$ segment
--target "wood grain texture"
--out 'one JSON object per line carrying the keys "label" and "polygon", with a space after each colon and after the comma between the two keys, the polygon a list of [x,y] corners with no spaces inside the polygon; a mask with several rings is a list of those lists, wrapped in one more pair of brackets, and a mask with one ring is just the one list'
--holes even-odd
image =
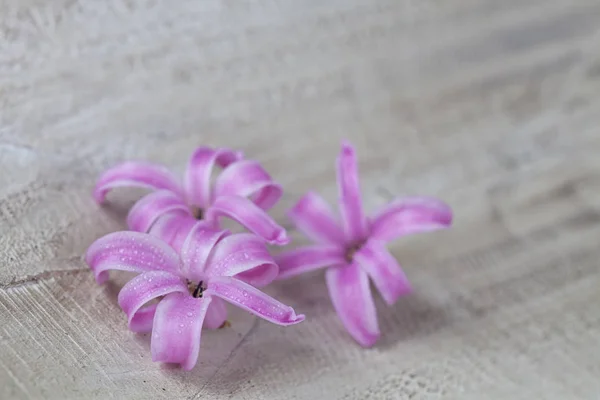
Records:
{"label": "wood grain texture", "polygon": [[[516,399],[598,399],[600,395],[600,245],[600,3],[595,0],[396,0],[262,1],[61,0],[0,0],[0,399]],[[130,333],[115,300],[124,278],[117,274],[105,287],[96,285],[81,257],[87,246],[101,235],[124,227],[124,214],[140,193],[122,191],[110,195],[111,207],[97,207],[89,196],[95,180],[101,170],[125,159],[150,159],[181,171],[192,148],[200,144],[232,146],[261,161],[288,192],[273,214],[285,225],[284,210],[311,188],[335,200],[334,161],[342,137],[358,145],[365,206],[371,210],[397,196],[411,194],[435,195],[448,201],[457,212],[453,230],[399,240],[391,247],[414,284],[415,292],[388,309],[378,300],[383,339],[373,350],[359,349],[343,330],[329,303],[322,272],[270,286],[269,291],[308,316],[305,323],[284,330],[234,310],[230,329],[204,333],[199,364],[191,373],[151,363],[148,338]]]}

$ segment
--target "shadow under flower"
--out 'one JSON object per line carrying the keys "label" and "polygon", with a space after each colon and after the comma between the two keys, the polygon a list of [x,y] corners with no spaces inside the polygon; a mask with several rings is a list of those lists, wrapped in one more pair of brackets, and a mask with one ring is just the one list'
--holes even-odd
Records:
{"label": "shadow under flower", "polygon": [[[371,288],[376,303],[377,315],[381,332],[381,337],[374,347],[382,350],[391,347],[396,343],[425,335],[432,334],[455,322],[449,306],[441,299],[428,294],[435,288],[415,287],[413,293],[402,297],[393,305],[389,306],[383,302],[375,287]],[[296,308],[300,312],[306,314],[307,320],[304,324],[314,320],[321,323],[331,325],[324,334],[331,336],[337,341],[347,342],[360,348],[346,331],[338,317],[331,303],[322,270],[311,273],[277,283],[270,288],[274,295]]]}
{"label": "shadow under flower", "polygon": [[127,191],[115,191],[115,193],[109,193],[106,201],[102,204],[96,205],[97,212],[101,214],[120,226],[125,230],[128,229],[125,222],[130,211],[133,206],[143,195],[148,193],[148,190],[135,188]]}
{"label": "shadow under flower", "polygon": [[392,306],[386,306],[381,299],[376,299],[380,327],[382,334],[380,339],[374,347],[384,350],[388,350],[402,342],[408,341],[430,335],[435,333],[454,323],[454,318],[448,308],[444,304],[440,304],[427,296],[425,292],[415,292],[401,298]]}

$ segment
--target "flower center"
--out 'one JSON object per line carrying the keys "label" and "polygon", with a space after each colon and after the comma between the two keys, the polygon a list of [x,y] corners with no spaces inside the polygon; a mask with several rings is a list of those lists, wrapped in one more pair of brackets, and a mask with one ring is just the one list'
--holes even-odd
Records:
{"label": "flower center", "polygon": [[199,281],[198,285],[194,282],[188,280],[187,284],[191,295],[195,298],[202,298],[203,293],[206,288],[204,285],[204,281]]}
{"label": "flower center", "polygon": [[346,261],[349,263],[351,263],[356,252],[360,250],[364,243],[362,242],[356,242],[358,243],[354,243],[349,246],[348,247],[344,256]]}
{"label": "flower center", "polygon": [[204,216],[204,211],[202,208],[194,206],[190,206],[190,210],[193,217],[199,220],[202,220]]}

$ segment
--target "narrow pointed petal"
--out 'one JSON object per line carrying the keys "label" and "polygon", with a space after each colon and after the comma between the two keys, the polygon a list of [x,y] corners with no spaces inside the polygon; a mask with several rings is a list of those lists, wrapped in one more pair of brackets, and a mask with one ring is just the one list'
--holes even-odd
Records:
{"label": "narrow pointed petal", "polygon": [[436,199],[423,197],[408,197],[410,198],[399,199],[386,206],[372,219],[371,228],[371,237],[377,240],[384,241],[389,241],[406,235],[433,231],[446,228],[450,226],[452,222],[452,210],[448,205],[441,201]]}
{"label": "narrow pointed petal", "polygon": [[264,210],[272,208],[280,199],[283,193],[282,187],[273,181],[271,177],[262,167],[258,162],[251,160],[241,160],[226,167],[216,180],[215,191],[215,197],[226,195],[235,195],[245,197],[249,197],[256,205]]}
{"label": "narrow pointed petal", "polygon": [[209,281],[205,294],[217,296],[247,311],[268,321],[276,324],[285,326],[295,324],[304,320],[304,315],[296,315],[294,309],[278,301],[250,285],[237,279],[229,277],[213,277]]}
{"label": "narrow pointed petal", "polygon": [[158,304],[151,304],[143,307],[138,310],[133,317],[129,322],[129,328],[132,332],[139,333],[146,333],[151,332],[153,324],[153,320],[155,315],[156,308]]}
{"label": "narrow pointed petal", "polygon": [[118,187],[140,187],[158,190],[163,189],[171,191],[182,196],[182,188],[178,180],[165,166],[144,162],[129,161],[118,165],[106,171],[100,176],[93,193],[95,200],[99,203],[104,202],[107,192]]}
{"label": "narrow pointed petal", "polygon": [[95,241],[88,249],[86,255],[86,262],[92,270],[99,285],[107,280],[109,270],[118,270],[142,273],[157,270],[167,271],[177,275],[180,269],[180,259],[178,254],[166,243],[157,238],[147,234],[137,232],[124,231],[109,234]]}
{"label": "narrow pointed petal", "polygon": [[224,168],[230,164],[242,158],[242,154],[225,148],[218,149],[214,149],[207,147],[198,147],[190,158],[185,174],[184,181],[184,186],[186,195],[186,199],[189,204],[205,209],[212,203],[211,183],[211,175],[214,167],[217,166]]}
{"label": "narrow pointed petal", "polygon": [[292,209],[288,211],[288,216],[295,226],[309,238],[316,243],[325,242],[335,244],[344,244],[344,235],[330,207],[322,197],[313,192],[309,192],[297,202],[297,203]]}
{"label": "narrow pointed petal", "polygon": [[202,224],[210,229],[213,226],[205,221],[200,221],[187,214],[172,213],[161,217],[150,230],[151,234],[160,238],[168,243],[177,253],[181,254],[182,249],[185,242],[193,228],[198,224]]}
{"label": "narrow pointed petal", "polygon": [[227,217],[237,222],[269,243],[276,245],[284,245],[288,243],[289,239],[285,230],[280,226],[263,210],[246,198],[238,196],[221,196],[216,199],[212,205],[206,212],[206,219],[212,223],[217,223],[218,218],[223,217]]}
{"label": "narrow pointed petal", "polygon": [[[140,309],[147,303],[161,296],[164,296],[172,292],[189,293],[189,290],[185,281],[180,277],[164,271],[149,271],[135,277],[125,284],[119,293],[118,298],[119,305],[127,315],[130,329],[132,329],[132,323]],[[138,316],[136,323],[139,323],[141,316]]]}
{"label": "narrow pointed petal", "polygon": [[275,257],[275,261],[279,266],[279,271],[278,280],[285,279],[325,267],[343,264],[346,262],[344,256],[344,250],[342,247],[330,245],[316,245],[296,249],[282,253]]}
{"label": "narrow pointed petal", "polygon": [[[177,232],[180,230],[182,225],[189,221],[189,229],[191,230],[192,226],[198,221],[194,218],[189,217],[191,216],[177,213],[170,213],[162,216],[153,224],[148,233],[171,245]],[[177,248],[175,252],[179,252]]]}
{"label": "narrow pointed petal", "polygon": [[260,238],[253,234],[247,233],[241,233],[228,236],[221,239],[214,249],[212,254],[206,271],[209,276],[228,276],[235,277],[244,281],[251,285],[260,287],[271,283],[277,276],[279,269],[269,252],[264,241]]}
{"label": "narrow pointed petal", "polygon": [[208,227],[203,221],[198,221],[189,232],[181,248],[181,256],[183,263],[183,275],[193,281],[199,281],[207,276],[206,268],[207,266],[207,261],[213,252],[214,247],[222,238],[230,233],[224,230],[216,230]]}
{"label": "narrow pointed petal", "polygon": [[384,246],[382,242],[369,241],[354,255],[354,259],[373,281],[385,301],[389,305],[394,304],[399,297],[410,292],[411,290],[410,284],[400,265]]}
{"label": "narrow pointed petal", "polygon": [[217,329],[221,328],[227,319],[227,311],[226,304],[221,298],[215,297],[211,297],[212,301],[208,309],[204,322],[204,327],[211,329]]}
{"label": "narrow pointed petal", "polygon": [[356,264],[351,264],[329,268],[326,273],[326,281],[331,299],[334,307],[343,324],[352,337],[363,347],[370,347],[374,345],[380,336],[380,332],[377,319],[376,310],[370,289],[368,275]]}
{"label": "narrow pointed petal", "polygon": [[127,217],[127,224],[130,230],[141,232],[148,232],[154,223],[162,216],[167,213],[176,212],[186,214],[191,217],[188,207],[179,196],[170,191],[164,190],[160,190],[149,194],[137,201],[130,211]]}
{"label": "narrow pointed petal", "polygon": [[344,143],[340,154],[337,161],[337,175],[339,195],[339,202],[343,225],[347,240],[353,242],[362,240],[366,237],[367,231],[367,221],[363,213],[361,197],[359,185],[358,168],[355,151],[353,147],[348,143]]}
{"label": "narrow pointed petal", "polygon": [[151,346],[152,360],[156,362],[173,363],[180,364],[184,370],[191,370],[196,364],[199,352],[202,326],[211,301],[210,297],[195,298],[188,294],[180,293],[171,293],[161,300],[157,307],[154,320]]}

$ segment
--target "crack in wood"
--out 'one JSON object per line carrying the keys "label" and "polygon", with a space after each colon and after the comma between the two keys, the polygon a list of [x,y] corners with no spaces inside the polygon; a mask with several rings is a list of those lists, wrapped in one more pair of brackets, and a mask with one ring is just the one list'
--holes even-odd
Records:
{"label": "crack in wood", "polygon": [[0,290],[4,290],[26,285],[38,283],[41,281],[58,278],[69,275],[85,272],[90,272],[90,269],[86,267],[87,268],[73,269],[66,269],[45,271],[38,274],[32,275],[28,275],[19,279],[14,279],[8,283],[0,285]]}

